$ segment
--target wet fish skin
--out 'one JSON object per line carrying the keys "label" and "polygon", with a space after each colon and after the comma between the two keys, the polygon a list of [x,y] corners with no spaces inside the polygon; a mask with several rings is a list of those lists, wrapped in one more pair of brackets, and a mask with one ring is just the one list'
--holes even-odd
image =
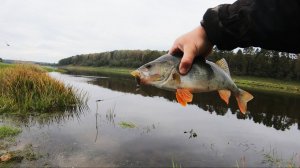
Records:
{"label": "wet fish skin", "polygon": [[[194,93],[211,91],[230,88],[230,90],[237,91],[236,86],[228,75],[222,70],[213,63],[209,61],[196,60],[193,65],[189,72],[185,75],[180,75],[178,68],[180,61],[180,57],[173,56],[169,55],[164,55],[159,58],[142,66],[135,71],[134,72],[138,74],[138,78],[141,84],[147,84],[155,86],[164,89],[174,91],[179,88],[187,88]],[[179,79],[175,79],[177,75]],[[156,77],[160,74],[159,78]],[[180,78],[180,82],[178,81]]]}
{"label": "wet fish skin", "polygon": [[166,54],[142,66],[136,70],[132,72],[132,75],[139,79],[141,84],[152,85],[159,88],[172,91],[176,91],[176,97],[178,102],[185,106],[188,101],[189,103],[192,99],[192,93],[207,92],[214,91],[218,91],[222,99],[228,104],[231,91],[236,96],[239,106],[241,112],[245,113],[246,111],[247,102],[251,100],[253,96],[247,92],[242,90],[237,87],[231,78],[227,64],[224,58],[215,63],[199,58],[194,61],[193,65],[190,70],[186,75],[181,75],[178,68],[181,58],[180,56],[174,56]]}

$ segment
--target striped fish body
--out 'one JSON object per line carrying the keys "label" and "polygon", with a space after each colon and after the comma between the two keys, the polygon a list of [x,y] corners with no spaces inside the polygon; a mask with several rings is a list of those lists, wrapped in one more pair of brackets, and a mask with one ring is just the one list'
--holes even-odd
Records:
{"label": "striped fish body", "polygon": [[247,92],[237,87],[231,78],[227,62],[223,58],[215,63],[202,59],[196,59],[193,64],[189,72],[185,75],[181,75],[178,69],[181,57],[166,54],[162,56],[157,59],[146,64],[131,73],[131,74],[136,77],[141,84],[152,85],[156,87],[172,91],[176,91],[176,96],[177,100],[181,105],[185,106],[187,103],[192,101],[193,93],[216,91],[218,91],[221,98],[228,104],[229,102],[229,98],[232,92],[235,96],[238,102],[239,108],[242,113],[245,113],[247,109],[247,102],[251,100],[253,96]]}

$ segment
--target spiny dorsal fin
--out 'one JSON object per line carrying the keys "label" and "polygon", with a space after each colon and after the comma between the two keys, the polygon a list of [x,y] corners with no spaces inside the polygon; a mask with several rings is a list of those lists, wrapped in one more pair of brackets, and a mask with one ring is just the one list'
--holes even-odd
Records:
{"label": "spiny dorsal fin", "polygon": [[223,58],[219,60],[215,63],[217,65],[222,69],[230,76],[230,73],[228,65],[225,59]]}

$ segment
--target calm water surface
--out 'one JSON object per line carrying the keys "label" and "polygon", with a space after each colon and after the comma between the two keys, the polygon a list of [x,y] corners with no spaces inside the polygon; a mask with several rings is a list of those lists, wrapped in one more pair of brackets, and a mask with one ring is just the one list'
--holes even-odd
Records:
{"label": "calm water surface", "polygon": [[[186,107],[179,105],[175,99],[175,93],[157,89],[153,87],[143,87],[137,92],[135,82],[132,78],[120,77],[102,77],[65,75],[57,73],[51,73],[52,76],[83,91],[88,93],[89,97],[88,105],[90,109],[81,112],[76,116],[63,115],[24,119],[19,119],[9,116],[2,116],[1,122],[17,124],[23,126],[23,131],[19,138],[17,149],[29,143],[33,144],[34,148],[44,157],[36,161],[23,161],[21,166],[41,166],[45,165],[60,166],[83,166],[122,167],[126,166],[133,167],[155,167],[172,166],[172,161],[185,167],[206,166],[222,167],[227,166],[267,166],[272,164],[268,156],[279,159],[282,166],[287,166],[290,160],[297,165],[300,166],[300,97],[251,91],[255,98],[248,105],[249,112],[246,116],[239,114],[235,99],[231,98],[229,106],[222,102],[217,93],[210,93],[196,94],[192,103]],[[136,128],[128,128],[120,126],[119,122],[130,122],[135,124]]]}

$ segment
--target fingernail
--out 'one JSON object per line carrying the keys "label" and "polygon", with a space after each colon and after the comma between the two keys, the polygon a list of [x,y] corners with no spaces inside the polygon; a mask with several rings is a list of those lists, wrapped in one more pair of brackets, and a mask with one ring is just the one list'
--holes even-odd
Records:
{"label": "fingernail", "polygon": [[188,69],[182,66],[180,66],[179,70],[181,74],[186,74],[187,70]]}

